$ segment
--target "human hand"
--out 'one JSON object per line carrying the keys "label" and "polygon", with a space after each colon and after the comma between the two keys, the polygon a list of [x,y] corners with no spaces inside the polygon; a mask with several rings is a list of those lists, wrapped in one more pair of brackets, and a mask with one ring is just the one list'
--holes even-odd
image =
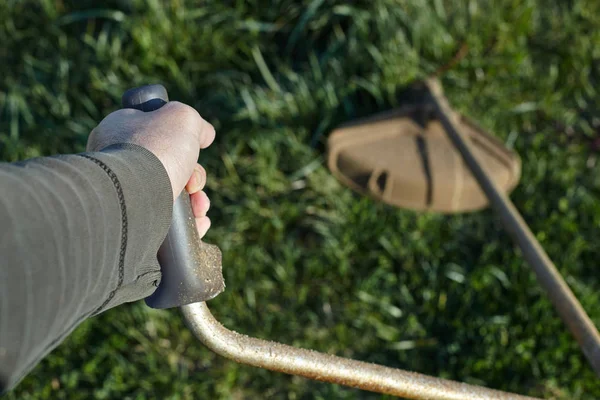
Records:
{"label": "human hand", "polygon": [[87,151],[98,151],[113,144],[124,143],[136,144],[152,152],[161,162],[165,168],[170,180],[175,200],[185,187],[190,194],[192,207],[200,237],[204,236],[210,226],[210,220],[206,215],[210,205],[210,201],[203,189],[206,183],[206,171],[197,162],[200,150],[207,147],[214,141],[215,133],[213,126],[203,119],[194,108],[172,100],[156,111],[144,112],[133,109],[121,109],[110,114],[93,130],[88,139]]}

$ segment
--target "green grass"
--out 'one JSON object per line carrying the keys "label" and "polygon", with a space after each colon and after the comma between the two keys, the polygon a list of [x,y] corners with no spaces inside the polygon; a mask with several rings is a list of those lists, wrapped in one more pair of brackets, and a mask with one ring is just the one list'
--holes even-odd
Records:
{"label": "green grass", "polygon": [[[444,216],[397,210],[356,196],[335,181],[324,166],[323,145],[329,132],[339,123],[402,105],[402,92],[409,84],[443,69],[441,78],[451,103],[515,149],[523,159],[523,178],[511,197],[594,321],[600,327],[600,202],[600,164],[594,143],[600,128],[600,3],[593,1],[420,1],[228,0],[186,1],[3,0],[0,5],[0,160],[13,161],[35,156],[83,150],[88,133],[102,117],[119,106],[120,94],[127,88],[149,82],[163,82],[173,98],[191,104],[218,128],[218,139],[200,158],[209,172],[213,227],[206,238],[222,247],[227,291],[210,303],[216,316],[227,326],[238,331],[291,344],[505,390],[560,399],[600,399],[600,384],[523,260],[490,211],[460,216]],[[177,312],[149,310],[142,302],[113,309],[83,324],[15,389],[6,399],[380,398],[373,394],[241,366],[213,354],[191,337]],[[468,49],[462,58],[452,61],[462,47]]]}

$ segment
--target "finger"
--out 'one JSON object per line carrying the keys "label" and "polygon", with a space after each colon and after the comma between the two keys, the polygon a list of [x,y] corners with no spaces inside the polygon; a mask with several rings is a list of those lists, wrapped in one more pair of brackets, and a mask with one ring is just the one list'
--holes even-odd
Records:
{"label": "finger", "polygon": [[190,198],[194,217],[198,218],[206,215],[210,207],[210,201],[208,197],[204,191],[200,191],[190,195]]}
{"label": "finger", "polygon": [[203,149],[209,147],[213,142],[215,138],[216,134],[215,129],[212,124],[208,123],[207,121],[203,119],[204,124],[201,126],[203,126],[202,131],[203,129],[202,136],[203,138],[201,142],[201,149]]}
{"label": "finger", "polygon": [[176,124],[182,127],[183,131],[187,129],[192,129],[197,136],[200,148],[206,148],[214,141],[215,135],[215,128],[208,122],[192,107],[186,104],[175,101],[170,101],[160,109],[155,111],[157,114],[168,115],[173,117],[172,121]]}
{"label": "finger", "polygon": [[193,194],[198,192],[203,189],[206,183],[206,172],[204,168],[200,165],[196,164],[193,172],[186,186],[188,193]]}
{"label": "finger", "polygon": [[201,239],[203,238],[209,229],[211,225],[211,221],[208,216],[204,216],[195,219],[198,233]]}

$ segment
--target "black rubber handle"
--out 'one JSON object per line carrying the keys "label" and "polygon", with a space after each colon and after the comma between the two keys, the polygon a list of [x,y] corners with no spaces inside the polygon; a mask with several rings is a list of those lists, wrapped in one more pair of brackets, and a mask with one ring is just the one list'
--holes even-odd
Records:
{"label": "black rubber handle", "polygon": [[146,112],[154,111],[160,108],[169,101],[167,91],[165,87],[159,84],[154,84],[152,85],[147,85],[127,90],[122,96],[122,104],[123,108],[131,108],[140,110]]}
{"label": "black rubber handle", "polygon": [[[205,301],[213,298],[224,290],[224,280],[222,274],[221,253],[217,246],[204,243],[200,239],[196,227],[189,195],[184,189],[175,202],[173,210],[172,222],[166,238],[158,251],[158,260],[161,267],[162,279],[156,291],[145,300],[148,306],[155,308],[169,308],[197,302]],[[154,84],[128,90],[122,95],[122,106],[148,112],[154,111],[160,108],[168,102],[168,95],[166,90],[162,85]]]}

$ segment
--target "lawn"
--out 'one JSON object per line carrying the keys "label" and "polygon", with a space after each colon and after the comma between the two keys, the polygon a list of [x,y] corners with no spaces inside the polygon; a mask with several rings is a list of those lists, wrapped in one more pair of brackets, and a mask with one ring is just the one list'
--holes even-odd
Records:
{"label": "lawn", "polygon": [[[600,384],[534,278],[533,274],[491,211],[454,216],[398,210],[355,195],[332,178],[324,163],[325,140],[337,124],[403,105],[403,91],[412,83],[437,73],[454,108],[473,118],[522,156],[522,180],[511,197],[595,323],[600,327],[600,160],[600,93],[600,3],[592,0],[553,1],[531,0],[482,1],[416,0],[327,1],[323,0],[108,0],[3,0],[0,7],[0,161],[14,161],[36,156],[83,151],[88,132],[108,113],[118,108],[121,93],[129,87],[156,81],[166,85],[172,98],[191,104],[218,129],[217,141],[199,159],[208,171],[212,226],[206,240],[222,247],[227,290],[210,303],[216,316],[229,328],[263,338],[490,387],[556,399],[600,399]],[[140,302],[111,310],[83,324],[12,392],[6,399],[247,399],[362,399],[382,396],[238,365],[214,354],[197,342],[185,328],[177,311],[153,311]]]}

